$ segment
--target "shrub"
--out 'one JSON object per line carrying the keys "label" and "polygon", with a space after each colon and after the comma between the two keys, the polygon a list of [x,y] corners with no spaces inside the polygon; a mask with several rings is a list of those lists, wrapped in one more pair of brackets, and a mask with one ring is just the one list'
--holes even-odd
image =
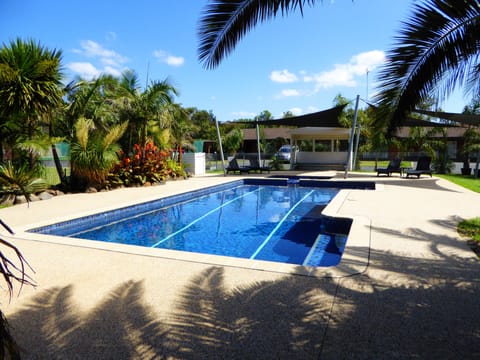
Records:
{"label": "shrub", "polygon": [[125,186],[134,186],[143,185],[148,182],[152,183],[159,183],[165,181],[169,175],[169,170],[167,165],[168,153],[159,149],[151,142],[147,142],[144,148],[137,144],[134,145],[133,153],[128,155],[121,151],[119,153],[119,161],[114,167],[108,177],[107,184],[112,187]]}
{"label": "shrub", "polygon": [[31,194],[42,191],[48,188],[48,184],[38,176],[38,169],[32,169],[26,164],[18,166],[14,166],[10,161],[5,164],[0,165],[0,194],[24,195],[29,202]]}

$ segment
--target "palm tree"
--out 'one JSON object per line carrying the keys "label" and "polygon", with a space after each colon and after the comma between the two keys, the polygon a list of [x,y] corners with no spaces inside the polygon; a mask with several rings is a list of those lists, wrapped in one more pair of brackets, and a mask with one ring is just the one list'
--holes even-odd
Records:
{"label": "palm tree", "polygon": [[[11,41],[9,46],[4,45],[0,50],[0,118],[16,123],[22,137],[29,140],[34,139],[39,129],[38,122],[42,119],[48,123],[51,114],[61,103],[62,98],[61,83],[62,76],[61,67],[61,51],[50,50],[31,40],[24,41],[17,37],[17,41]],[[30,162],[34,160],[31,155]],[[2,121],[4,125],[9,123]]]}
{"label": "palm tree", "polygon": [[162,110],[168,105],[173,104],[173,98],[178,95],[177,89],[166,79],[162,81],[152,81],[143,92],[140,89],[138,75],[133,71],[129,70],[123,73],[120,81],[118,101],[121,107],[122,119],[129,121],[128,142],[128,153],[132,149],[135,142],[144,147],[147,141],[148,135],[148,125],[152,120],[159,121],[162,115]]}
{"label": "palm tree", "polygon": [[117,154],[120,149],[116,144],[127,128],[128,123],[114,126],[107,132],[99,131],[93,132],[95,125],[91,119],[80,118],[75,125],[76,131],[76,141],[71,144],[71,168],[74,187],[102,186],[109,172],[118,160]]}
{"label": "palm tree", "polygon": [[450,0],[426,0],[421,3],[414,5],[413,13],[407,21],[403,22],[403,27],[396,39],[396,43],[387,56],[387,62],[379,74],[379,91],[375,99],[381,109],[379,119],[383,119],[389,126],[390,131],[402,124],[406,114],[411,111],[425,99],[436,93],[436,100],[442,100],[449,95],[457,86],[465,86],[466,93],[474,94],[480,92],[480,65],[478,56],[480,52],[480,1]]}
{"label": "palm tree", "polygon": [[217,0],[209,3],[206,8],[200,21],[199,32],[200,41],[199,52],[199,60],[204,63],[206,68],[214,68],[232,51],[243,36],[260,22],[264,22],[269,19],[276,16],[279,12],[283,15],[288,15],[289,13],[298,9],[303,15],[303,9],[305,5],[309,5],[313,6],[316,2],[315,0],[259,0],[255,1],[247,0]]}

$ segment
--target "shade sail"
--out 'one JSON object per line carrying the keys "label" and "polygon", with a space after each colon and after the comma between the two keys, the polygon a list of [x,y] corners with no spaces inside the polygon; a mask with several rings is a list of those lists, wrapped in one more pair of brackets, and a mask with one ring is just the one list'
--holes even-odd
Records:
{"label": "shade sail", "polygon": [[[451,121],[463,124],[479,126],[480,124],[480,115],[476,114],[463,114],[444,112],[440,112],[416,109],[414,112],[418,113]],[[440,126],[448,126],[448,124],[444,124]]]}
{"label": "shade sail", "polygon": [[436,122],[425,120],[413,118],[410,117],[405,119],[399,127],[454,127],[458,126],[458,123],[446,123]]}
{"label": "shade sail", "polygon": [[285,118],[274,120],[246,121],[239,121],[239,123],[254,124],[272,126],[283,125],[281,126],[314,127],[345,127],[340,124],[338,120],[341,113],[346,105],[341,105],[326,110],[308,114],[292,117]]}

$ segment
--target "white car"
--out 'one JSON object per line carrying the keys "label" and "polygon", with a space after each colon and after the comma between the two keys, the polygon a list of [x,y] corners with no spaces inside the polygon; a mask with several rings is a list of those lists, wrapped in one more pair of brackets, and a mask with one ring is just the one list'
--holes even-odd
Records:
{"label": "white car", "polygon": [[[275,153],[275,157],[280,160],[289,161],[290,161],[292,149],[291,145],[284,145]],[[298,150],[296,149],[295,149],[296,151]]]}

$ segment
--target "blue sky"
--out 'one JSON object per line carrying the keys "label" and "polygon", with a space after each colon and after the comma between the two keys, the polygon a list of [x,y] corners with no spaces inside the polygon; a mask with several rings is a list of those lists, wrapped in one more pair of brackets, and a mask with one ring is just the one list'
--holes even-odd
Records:
{"label": "blue sky", "polygon": [[[167,77],[180,93],[175,101],[185,107],[195,107],[201,110],[211,110],[220,121],[254,117],[266,109],[279,119],[285,111],[301,114],[327,109],[332,106],[334,97],[339,94],[353,101],[358,93],[364,100],[374,95],[376,74],[400,26],[400,21],[406,19],[414,2],[409,0],[325,0],[305,9],[303,18],[298,11],[287,17],[278,17],[256,27],[244,37],[233,52],[214,70],[206,70],[196,57],[199,41],[197,34],[198,22],[207,0],[139,0],[135,1],[89,0],[0,0],[0,43],[7,44],[18,37],[39,41],[44,46],[62,50],[64,71],[67,81],[79,75],[89,79],[103,73],[118,75],[127,68],[137,71],[143,87],[150,80],[163,80]],[[468,101],[457,94],[441,106],[447,111],[460,111]]]}

